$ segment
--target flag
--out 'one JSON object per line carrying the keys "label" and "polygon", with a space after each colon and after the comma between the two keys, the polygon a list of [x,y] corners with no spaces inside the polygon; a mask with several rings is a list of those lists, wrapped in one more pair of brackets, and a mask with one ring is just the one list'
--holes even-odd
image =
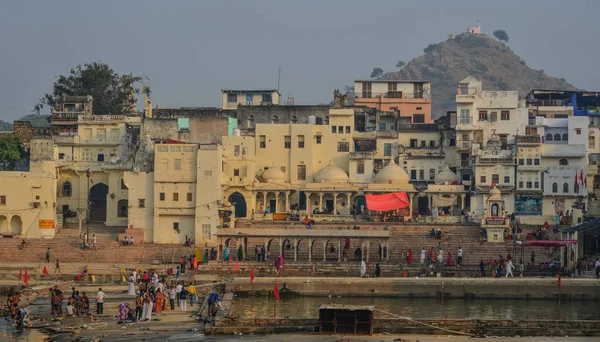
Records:
{"label": "flag", "polygon": [[43,269],[43,274],[47,276],[49,275],[48,271],[45,265]]}
{"label": "flag", "polygon": [[252,268],[251,267],[250,274],[250,282],[252,283],[255,277],[254,273],[254,269]]}
{"label": "flag", "polygon": [[24,284],[27,288],[28,287],[29,279],[28,272],[27,268],[25,268],[24,277]]}
{"label": "flag", "polygon": [[22,269],[20,269],[19,277],[19,281],[23,280],[22,279]]}
{"label": "flag", "polygon": [[581,169],[580,176],[580,180],[583,186],[583,180],[584,174],[583,169]]}
{"label": "flag", "polygon": [[233,268],[234,273],[236,271],[240,271],[240,268],[237,260],[234,265],[234,270]]}
{"label": "flag", "polygon": [[560,273],[559,272],[558,277],[557,281],[558,279],[558,284],[559,288],[562,288],[562,281]]}
{"label": "flag", "polygon": [[576,171],[575,173],[575,186],[579,185],[578,184],[578,176]]}
{"label": "flag", "polygon": [[278,300],[280,300],[280,296],[278,288],[276,283],[275,281],[274,288],[274,297]]}
{"label": "flag", "polygon": [[494,181],[492,181],[490,188],[491,189],[495,188],[495,186],[496,186]]}

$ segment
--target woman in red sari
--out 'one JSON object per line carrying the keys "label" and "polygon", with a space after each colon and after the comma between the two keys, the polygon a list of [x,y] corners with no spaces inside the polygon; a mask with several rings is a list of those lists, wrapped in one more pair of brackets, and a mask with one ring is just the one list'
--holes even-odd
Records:
{"label": "woman in red sari", "polygon": [[156,294],[156,300],[155,311],[156,313],[160,313],[162,310],[163,305],[163,301],[165,297],[163,293],[160,291],[159,290]]}
{"label": "woman in red sari", "polygon": [[448,252],[447,260],[446,265],[447,266],[452,266],[454,265],[452,257],[450,252]]}
{"label": "woman in red sari", "polygon": [[409,249],[407,259],[407,264],[412,264],[413,256],[413,254],[412,249]]}

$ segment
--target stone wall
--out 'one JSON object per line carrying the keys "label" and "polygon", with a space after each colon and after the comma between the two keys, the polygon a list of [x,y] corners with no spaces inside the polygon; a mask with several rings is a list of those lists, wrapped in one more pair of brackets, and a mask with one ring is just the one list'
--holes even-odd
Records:
{"label": "stone wall", "polygon": [[142,132],[145,133],[147,132],[153,141],[170,139],[188,142],[221,142],[221,136],[228,136],[228,117],[224,116],[208,117],[193,116],[189,118],[189,130],[180,130],[178,124],[178,118],[169,118],[151,119],[145,118],[142,124]]}
{"label": "stone wall", "polygon": [[254,125],[259,124],[271,123],[276,116],[279,123],[291,123],[295,120],[298,124],[307,124],[309,116],[314,116],[323,122],[329,114],[330,105],[295,105],[273,106],[248,106],[240,105],[237,110],[238,128],[242,130],[247,130],[249,128],[249,120],[251,123],[253,117],[254,121]]}

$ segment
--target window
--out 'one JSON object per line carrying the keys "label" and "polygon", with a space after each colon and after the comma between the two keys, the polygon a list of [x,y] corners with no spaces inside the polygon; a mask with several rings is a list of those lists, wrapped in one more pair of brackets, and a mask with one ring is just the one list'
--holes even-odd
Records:
{"label": "window", "polygon": [[106,129],[98,129],[97,132],[97,138],[100,139],[105,139],[106,137]]}
{"label": "window", "polygon": [[128,188],[125,183],[123,178],[122,180],[121,178],[120,187],[122,189],[128,189]]}
{"label": "window", "polygon": [[127,217],[128,215],[128,200],[119,200],[118,203],[118,213],[117,211],[118,217]]}
{"label": "window", "polygon": [[389,157],[392,155],[392,144],[390,143],[385,143],[384,146],[384,156]]}
{"label": "window", "polygon": [[562,140],[564,141],[568,141],[568,133],[567,135],[566,133],[562,135]]}
{"label": "window", "polygon": [[63,183],[62,190],[62,196],[66,197],[70,197],[72,192],[72,187],[70,182],[68,181],[67,181]]}
{"label": "window", "polygon": [[322,138],[321,136],[316,136],[316,144],[321,144]]}
{"label": "window", "polygon": [[297,122],[298,121],[296,116],[292,116],[291,121],[292,124],[296,124]]}
{"label": "window", "polygon": [[499,175],[497,174],[492,174],[492,182],[495,184],[499,184]]}
{"label": "window", "polygon": [[306,166],[304,165],[298,165],[297,168],[297,174],[298,180],[306,180]]}
{"label": "window", "polygon": [[497,120],[497,112],[491,112],[490,115],[490,121],[492,122],[496,122]]}
{"label": "window", "polygon": [[159,197],[160,201],[165,201],[165,194],[166,193],[162,192],[160,194],[159,192]]}
{"label": "window", "polygon": [[5,195],[1,195],[0,198],[0,205],[5,206],[6,204],[6,197]]}
{"label": "window", "polygon": [[434,180],[435,178],[435,169],[430,169],[429,178],[430,180]]}
{"label": "window", "polygon": [[386,123],[379,123],[379,131],[386,131]]}
{"label": "window", "polygon": [[280,167],[281,171],[285,173],[286,171],[286,167],[284,166],[282,166]]}
{"label": "window", "polygon": [[236,103],[236,105],[238,101],[237,100],[237,94],[234,94],[230,93],[227,95],[227,99],[228,103]]}
{"label": "window", "polygon": [[346,133],[351,133],[351,126],[346,126]]}
{"label": "window", "polygon": [[240,173],[240,171],[241,170],[237,169],[232,170],[234,171],[233,173],[234,177],[239,177]]}
{"label": "window", "polygon": [[304,135],[298,135],[298,148],[304,148]]}
{"label": "window", "polygon": [[420,180],[424,180],[424,170],[419,170],[419,178]]}
{"label": "window", "polygon": [[518,187],[521,188],[523,188],[523,181],[519,181],[518,183]]}
{"label": "window", "polygon": [[539,188],[539,183],[537,180],[534,184],[534,186],[536,189]]}
{"label": "window", "polygon": [[413,148],[417,147],[417,139],[410,139],[410,147]]}
{"label": "window", "polygon": [[234,148],[234,155],[235,157],[239,156],[240,152],[240,145],[235,145]]}
{"label": "window", "polygon": [[533,160],[530,158],[528,158],[527,161],[527,165],[530,166],[533,164]]}
{"label": "window", "polygon": [[557,133],[554,135],[554,141],[561,141],[561,135]]}
{"label": "window", "polygon": [[264,135],[260,135],[259,138],[259,147],[262,148],[266,148],[266,136]]}
{"label": "window", "polygon": [[337,126],[331,126],[331,133],[335,134],[337,132],[336,127]]}
{"label": "window", "polygon": [[180,171],[181,169],[181,159],[174,159],[174,170]]}
{"label": "window", "polygon": [[460,112],[460,123],[463,124],[470,124],[470,110],[468,109],[461,109]]}
{"label": "window", "polygon": [[532,187],[532,183],[533,182],[529,181],[525,184],[527,185],[527,189],[531,189]]}
{"label": "window", "polygon": [[212,171],[204,171],[204,177],[212,177]]}
{"label": "window", "polygon": [[270,94],[262,94],[262,103],[265,104],[271,104],[272,102],[272,95]]}
{"label": "window", "polygon": [[550,133],[546,135],[546,141],[552,141],[553,139],[552,133],[551,135]]}
{"label": "window", "polygon": [[179,231],[179,222],[173,222],[173,229],[177,231]]}
{"label": "window", "polygon": [[202,227],[202,235],[204,239],[211,239],[211,225],[209,224],[203,224]]}
{"label": "window", "polygon": [[63,153],[59,153],[59,156],[58,156],[60,160],[63,160],[65,156],[65,154]]}
{"label": "window", "polygon": [[186,198],[188,202],[191,202],[193,200],[193,196],[191,192],[189,192],[186,194]]}
{"label": "window", "polygon": [[479,121],[487,121],[488,117],[488,112],[486,111],[479,111]]}
{"label": "window", "polygon": [[338,133],[340,133],[340,134],[344,132],[344,127],[342,126],[338,126]]}
{"label": "window", "polygon": [[358,160],[357,163],[357,174],[362,175],[365,173],[364,170],[365,166],[364,164],[364,160]]}
{"label": "window", "polygon": [[519,159],[518,161],[519,165],[524,165],[524,161],[526,160],[523,159]]}
{"label": "window", "polygon": [[337,151],[340,152],[349,152],[349,142],[338,142],[337,145]]}
{"label": "window", "polygon": [[559,161],[559,165],[563,166],[567,166],[568,164],[568,160],[563,158],[564,159],[560,159]]}
{"label": "window", "polygon": [[552,191],[553,193],[557,193],[558,191],[558,187],[557,183],[553,183],[552,186]]}
{"label": "window", "polygon": [[178,201],[178,194],[179,193],[175,192],[171,195],[173,195],[173,201]]}
{"label": "window", "polygon": [[435,148],[435,141],[431,140],[433,141],[429,141],[429,147],[431,148]]}
{"label": "window", "polygon": [[254,128],[255,124],[255,119],[253,115],[250,115],[247,121],[247,124],[249,128]]}
{"label": "window", "polygon": [[569,185],[568,183],[564,183],[563,186],[563,193],[568,193],[569,191]]}
{"label": "window", "polygon": [[581,129],[576,129],[576,133],[577,135],[581,135]]}
{"label": "window", "polygon": [[416,110],[422,110],[422,107],[416,107]]}
{"label": "window", "polygon": [[484,184],[485,182],[486,184],[486,176],[481,176],[480,179],[480,183]]}
{"label": "window", "polygon": [[504,176],[504,183],[506,184],[510,183],[510,176]]}
{"label": "window", "polygon": [[141,208],[145,208],[145,199],[138,199],[138,207]]}
{"label": "window", "polygon": [[535,158],[534,161],[534,165],[539,166],[540,164],[540,160],[539,158]]}
{"label": "window", "polygon": [[411,170],[411,180],[416,180],[417,178],[417,171],[415,170]]}
{"label": "window", "polygon": [[[324,124],[327,125],[329,125],[329,116],[326,116],[324,120]],[[316,118],[319,119],[321,118]]]}
{"label": "window", "polygon": [[510,112],[508,111],[501,111],[501,120],[507,121],[505,120],[510,120]]}
{"label": "window", "polygon": [[423,148],[425,148],[427,143],[425,142],[427,141],[421,141],[420,147]]}
{"label": "window", "polygon": [[97,157],[97,161],[104,161],[104,154],[98,154]]}
{"label": "window", "polygon": [[595,148],[595,136],[589,136],[588,139],[588,147],[591,149]]}
{"label": "window", "polygon": [[284,136],[284,148],[288,149],[291,148],[291,136]]}
{"label": "window", "polygon": [[271,122],[273,124],[278,124],[279,122],[279,120],[278,115],[277,117],[276,115],[272,117]]}
{"label": "window", "polygon": [[417,124],[424,123],[425,123],[425,114],[413,114],[413,123]]}

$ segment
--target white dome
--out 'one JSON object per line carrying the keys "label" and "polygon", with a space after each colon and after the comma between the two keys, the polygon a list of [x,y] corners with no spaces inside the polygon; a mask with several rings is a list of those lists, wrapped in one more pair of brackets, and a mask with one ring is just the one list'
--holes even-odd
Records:
{"label": "white dome", "polygon": [[336,166],[330,161],[328,165],[316,173],[313,178],[315,183],[347,183],[349,179],[347,174],[343,170]]}
{"label": "white dome", "polygon": [[488,199],[493,200],[501,200],[501,191],[495,187],[489,191],[490,198]]}
{"label": "white dome", "polygon": [[454,182],[458,183],[459,179],[457,175],[449,169],[447,165],[446,165],[445,169],[442,171],[435,177],[434,182],[437,185],[447,184],[450,185],[454,183]]}
{"label": "white dome", "polygon": [[271,183],[284,183],[286,178],[285,174],[280,168],[276,167],[272,167],[266,170],[265,170],[261,176],[261,177],[264,182]]}
{"label": "white dome", "polygon": [[409,177],[402,167],[398,166],[393,160],[389,164],[378,172],[374,180],[374,183],[379,184],[409,184]]}

